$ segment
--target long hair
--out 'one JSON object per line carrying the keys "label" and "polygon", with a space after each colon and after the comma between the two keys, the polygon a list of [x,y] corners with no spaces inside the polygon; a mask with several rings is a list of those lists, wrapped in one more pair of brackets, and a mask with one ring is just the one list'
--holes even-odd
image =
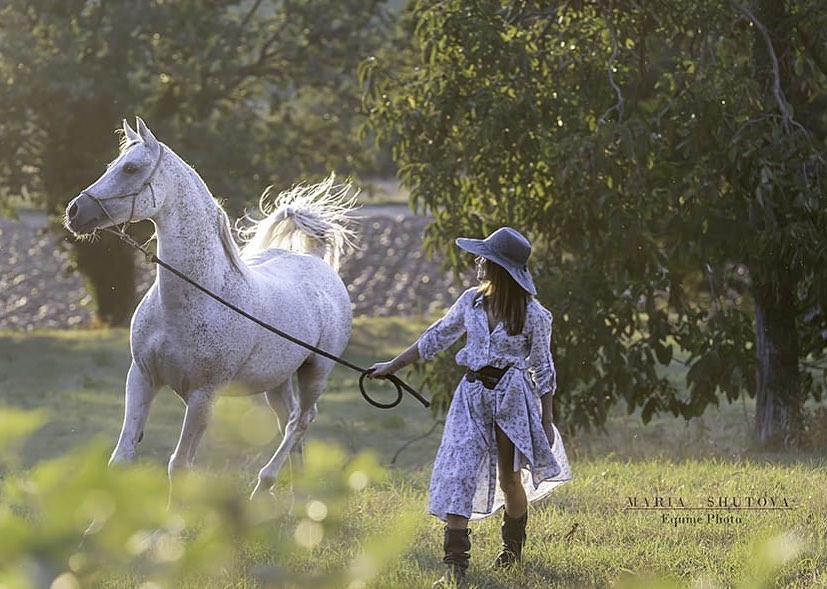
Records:
{"label": "long hair", "polygon": [[528,303],[531,298],[530,294],[517,283],[503,267],[485,258],[484,265],[486,278],[481,284],[478,291],[484,298],[485,309],[490,309],[494,316],[503,322],[508,333],[513,336],[521,333],[524,327]]}

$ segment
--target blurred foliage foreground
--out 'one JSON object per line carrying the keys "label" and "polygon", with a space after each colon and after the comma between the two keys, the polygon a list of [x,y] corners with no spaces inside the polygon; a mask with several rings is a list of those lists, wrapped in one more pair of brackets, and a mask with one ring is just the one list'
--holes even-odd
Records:
{"label": "blurred foliage foreground", "polygon": [[280,564],[296,560],[297,553],[320,548],[346,533],[345,514],[348,499],[387,474],[372,455],[362,453],[350,459],[335,447],[312,443],[306,448],[304,468],[293,472],[293,497],[247,499],[246,486],[228,477],[192,472],[174,481],[171,506],[165,469],[149,465],[108,470],[105,449],[94,443],[21,472],[17,456],[21,443],[46,421],[42,413],[0,409],[0,582],[2,589],[104,587],[129,585],[149,589],[184,585],[241,587],[247,581],[258,587],[290,586],[294,587],[363,586],[408,545],[414,531],[411,521],[396,521],[392,537],[361,539],[346,570],[294,571]]}

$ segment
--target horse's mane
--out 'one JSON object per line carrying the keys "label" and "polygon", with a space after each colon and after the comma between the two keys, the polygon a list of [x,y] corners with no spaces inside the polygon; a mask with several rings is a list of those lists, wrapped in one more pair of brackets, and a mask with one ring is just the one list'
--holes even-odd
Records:
{"label": "horse's mane", "polygon": [[226,212],[223,208],[219,200],[214,197],[205,183],[196,170],[166,146],[162,146],[162,148],[179,160],[213,201],[218,211],[217,228],[217,232],[223,249],[231,266],[238,270],[243,276],[245,264],[241,257],[239,249],[232,235],[230,220]]}
{"label": "horse's mane", "polygon": [[243,269],[244,264],[238,247],[232,235],[230,222],[227,214],[218,201],[215,201],[219,212],[218,229],[218,235],[224,251],[231,265],[243,275]]}

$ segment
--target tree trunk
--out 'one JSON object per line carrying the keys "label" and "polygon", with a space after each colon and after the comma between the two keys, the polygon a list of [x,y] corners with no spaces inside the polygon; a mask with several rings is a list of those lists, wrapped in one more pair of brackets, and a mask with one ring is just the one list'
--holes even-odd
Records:
{"label": "tree trunk", "polygon": [[[795,275],[780,256],[776,254],[774,261],[775,271],[767,273],[752,272],[754,282],[755,326],[757,364],[756,385],[756,417],[754,440],[758,446],[766,448],[797,447],[801,444],[803,425],[803,405],[801,376],[799,370],[799,336],[797,331],[795,289],[800,277]],[[775,0],[755,0],[752,4],[756,17],[767,29],[778,64],[775,72],[767,42],[758,28],[754,26],[755,44],[754,58],[767,81],[767,93],[772,84],[778,82],[789,100],[796,104],[801,98],[795,79],[794,66],[795,51],[792,50],[786,3]],[[752,208],[750,214],[752,224],[762,230],[762,224],[757,222]],[[767,267],[767,259],[757,265]]]}
{"label": "tree trunk", "polygon": [[[53,123],[53,135],[60,136],[48,146],[44,158],[48,163],[43,173],[47,196],[47,208],[57,223],[62,221],[66,203],[101,173],[104,165],[117,151],[117,139],[114,133],[118,120],[110,103],[103,101],[76,104],[70,109],[74,115],[64,124]],[[82,275],[95,303],[97,323],[107,325],[124,325],[128,323],[136,302],[136,277],[134,252],[129,247],[112,235],[101,233],[95,240],[72,242],[71,256],[77,269]],[[83,149],[65,149],[65,145],[80,145]]]}
{"label": "tree trunk", "polygon": [[120,326],[127,326],[136,305],[136,274],[133,250],[115,236],[103,233],[100,238],[90,242],[85,241],[75,244],[73,256],[79,269],[84,276],[87,287],[95,302],[97,322],[105,325]]}
{"label": "tree trunk", "polygon": [[798,363],[799,347],[793,293],[787,285],[758,285],[753,288],[755,303],[755,326],[757,363],[756,386],[756,415],[754,440],[759,447],[767,448],[796,447],[800,445],[803,419],[802,413],[801,382]]}

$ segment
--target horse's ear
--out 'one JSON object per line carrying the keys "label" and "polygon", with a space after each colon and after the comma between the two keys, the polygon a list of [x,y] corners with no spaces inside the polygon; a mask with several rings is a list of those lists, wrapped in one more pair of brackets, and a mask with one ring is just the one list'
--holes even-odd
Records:
{"label": "horse's ear", "polygon": [[137,127],[140,137],[144,142],[147,146],[153,147],[158,144],[157,140],[144,122],[140,117],[136,117]]}
{"label": "horse's ear", "polygon": [[122,124],[124,135],[129,143],[135,141],[141,142],[140,136],[131,128],[127,120],[123,118],[123,126]]}

